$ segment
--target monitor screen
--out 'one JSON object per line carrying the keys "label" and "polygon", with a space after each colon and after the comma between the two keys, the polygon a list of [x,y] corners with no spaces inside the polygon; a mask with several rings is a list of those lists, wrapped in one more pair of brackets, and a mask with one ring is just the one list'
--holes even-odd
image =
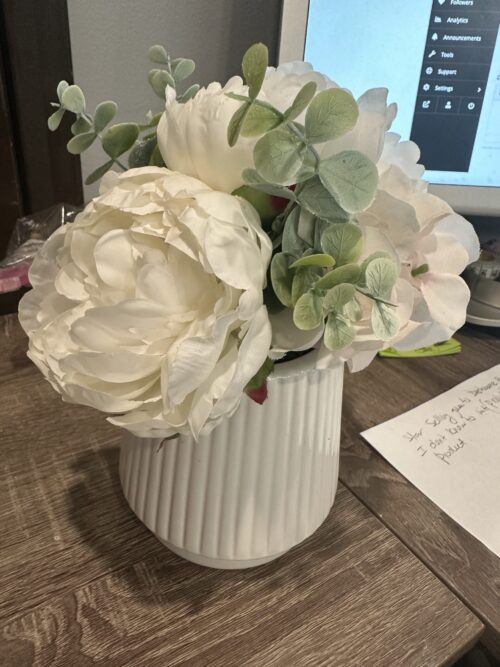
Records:
{"label": "monitor screen", "polygon": [[310,0],[304,59],[343,87],[349,88],[356,97],[369,88],[382,86],[389,89],[389,101],[397,101],[398,115],[391,129],[406,139],[414,140],[421,147],[421,161],[426,167],[425,177],[430,183],[444,185],[500,187],[500,0]]}

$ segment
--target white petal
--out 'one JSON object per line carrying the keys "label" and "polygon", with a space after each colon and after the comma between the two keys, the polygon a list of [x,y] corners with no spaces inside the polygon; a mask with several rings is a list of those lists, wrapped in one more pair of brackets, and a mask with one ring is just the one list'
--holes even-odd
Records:
{"label": "white petal", "polygon": [[446,233],[433,233],[422,237],[417,246],[418,251],[423,255],[431,273],[439,273],[460,274],[465,268],[469,262],[469,256],[463,245],[458,241],[454,235]]}
{"label": "white petal", "polygon": [[374,216],[382,230],[387,230],[387,234],[395,248],[409,246],[409,252],[420,229],[414,209],[410,204],[394,197],[387,192],[379,190],[373,202],[367,210],[359,215],[359,221],[361,225],[365,219],[369,221],[369,216]]}
{"label": "white petal", "polygon": [[364,351],[355,352],[347,361],[348,367],[351,372],[358,372],[365,369],[373,360],[376,356],[379,350],[366,350]]}
{"label": "white petal", "polygon": [[479,240],[476,232],[472,224],[461,216],[455,213],[447,216],[438,222],[435,227],[435,231],[453,235],[464,247],[468,255],[468,263],[478,260],[480,249]]}
{"label": "white petal", "polygon": [[60,268],[58,261],[58,257],[63,249],[66,235],[71,230],[71,225],[64,225],[56,230],[49,238],[35,256],[29,271],[29,278],[30,282],[33,287],[52,282],[55,278]]}
{"label": "white petal", "polygon": [[175,354],[169,360],[164,392],[175,406],[181,403],[189,393],[198,387],[209,375],[213,370],[221,354],[230,328],[237,319],[237,313],[232,312],[218,319],[211,336],[186,338],[176,349]]}
{"label": "white petal", "polygon": [[121,350],[107,353],[82,351],[75,354],[70,354],[61,361],[61,366],[66,372],[74,371],[100,379],[106,382],[125,383],[149,376],[155,372],[159,375],[161,360],[161,356],[150,356]]}
{"label": "white petal", "polygon": [[140,406],[142,402],[112,396],[87,387],[68,383],[64,385],[63,398],[69,402],[92,407],[106,413],[111,413],[124,412]]}
{"label": "white petal", "polygon": [[217,403],[212,414],[212,418],[216,418],[234,410],[240,402],[244,387],[260,368],[266,359],[270,350],[272,333],[266,307],[262,306],[252,321],[248,330],[239,348],[238,359],[234,376],[224,395]]}
{"label": "white petal", "polygon": [[[448,340],[453,335],[454,331],[451,331],[449,327],[433,322],[427,322],[425,323],[418,323],[417,326],[410,326],[407,331],[403,332],[407,334],[401,339],[394,343],[394,347],[400,351],[409,351],[418,349]],[[414,325],[415,323],[409,323]]]}
{"label": "white petal", "polygon": [[429,193],[425,192],[414,191],[409,199],[410,203],[414,206],[415,210],[421,229],[423,229],[429,225],[436,223],[440,219],[453,213],[452,209],[445,201],[438,197]]}
{"label": "white petal", "polygon": [[470,298],[470,291],[466,284],[460,277],[454,275],[429,273],[423,274],[421,282],[421,291],[429,309],[431,316],[435,322],[449,329],[449,336],[458,329],[465,323],[466,308]]}
{"label": "white petal", "polygon": [[290,351],[299,351],[306,350],[313,347],[322,338],[324,327],[323,325],[313,330],[305,331],[297,328],[293,321],[293,309],[285,308],[277,314],[271,314],[270,319],[272,326],[272,352],[278,355]]}
{"label": "white petal", "polygon": [[247,289],[264,284],[266,267],[262,262],[259,248],[246,231],[221,223],[216,223],[210,219],[208,226],[205,242],[205,251],[209,262],[216,276],[231,286],[241,289]]}
{"label": "white petal", "polygon": [[104,235],[97,243],[94,252],[97,271],[102,281],[112,287],[119,289],[127,289],[134,290],[135,284],[135,262],[134,251],[129,232],[124,230],[113,230]]}
{"label": "white petal", "polygon": [[235,374],[238,355],[238,347],[234,341],[230,348],[219,360],[211,374],[193,395],[188,421],[192,432],[196,438],[209,418],[214,406],[214,402],[223,396]]}
{"label": "white petal", "polygon": [[70,263],[63,266],[58,273],[55,280],[54,285],[58,293],[68,299],[75,301],[83,301],[88,298],[89,294],[85,286],[85,276],[81,270],[74,263]]}

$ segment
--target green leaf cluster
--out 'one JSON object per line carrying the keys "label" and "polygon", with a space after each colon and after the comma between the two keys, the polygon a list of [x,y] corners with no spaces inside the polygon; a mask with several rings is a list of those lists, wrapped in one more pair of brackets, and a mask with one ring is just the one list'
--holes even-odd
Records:
{"label": "green leaf cluster", "polygon": [[[240,102],[228,126],[228,141],[230,146],[234,146],[240,136],[260,137],[254,147],[255,171],[264,184],[276,187],[285,187],[298,183],[296,195],[301,206],[318,216],[327,219],[349,218],[350,214],[363,210],[371,203],[376,190],[378,178],[376,167],[368,157],[358,151],[345,151],[323,159],[317,149],[318,145],[340,138],[355,126],[359,112],[356,102],[350,93],[339,88],[332,88],[317,92],[316,82],[308,82],[299,91],[288,109],[280,110],[258,96],[264,80],[268,61],[267,48],[262,44],[254,44],[244,55],[242,66],[243,75],[248,86],[248,95],[227,94],[231,98]],[[296,120],[303,115],[303,123]]]}
{"label": "green leaf cluster", "polygon": [[275,252],[270,265],[270,286],[265,295],[268,306],[293,309],[294,324],[300,329],[309,330],[324,326],[324,342],[331,350],[339,350],[351,345],[355,335],[355,324],[371,306],[371,321],[376,336],[385,340],[392,338],[399,328],[398,318],[390,299],[397,277],[398,269],[390,257],[380,253],[362,261],[363,236],[355,216],[370,205],[377,191],[378,173],[375,164],[360,151],[346,150],[323,157],[321,145],[339,139],[355,127],[359,113],[357,103],[349,92],[335,87],[318,92],[316,82],[308,82],[300,89],[288,109],[278,109],[259,97],[268,62],[267,48],[257,43],[247,51],[243,59],[242,70],[248,89],[247,95],[227,94],[239,103],[228,126],[228,142],[232,147],[240,137],[258,137],[254,147],[254,168],[245,170],[243,176],[246,185],[269,195],[282,197],[289,202],[272,223],[270,234]]}
{"label": "green leaf cluster", "polygon": [[[71,126],[72,138],[68,141],[67,148],[70,153],[77,155],[81,154],[99,140],[107,160],[86,178],[86,184],[90,184],[100,179],[109,169],[116,167],[125,170],[129,167],[138,167],[150,165],[165,166],[157,145],[156,128],[162,114],[149,112],[144,123],[124,122],[110,125],[117,113],[118,107],[116,103],[110,100],[98,103],[93,115],[87,111],[85,96],[79,85],[71,85],[62,80],[57,87],[58,102],[51,105],[56,109],[48,119],[48,128],[52,131],[57,130],[66,112],[74,114],[76,118]],[[148,53],[150,61],[159,66],[149,71],[148,79],[153,90],[161,99],[165,100],[166,87],[171,87],[175,92],[177,101],[184,103],[193,97],[200,88],[194,83],[185,90],[180,90],[180,84],[194,72],[195,65],[192,60],[185,58],[172,59],[162,45],[155,45],[150,48]],[[121,159],[128,152],[128,167]]]}
{"label": "green leaf cluster", "polygon": [[[363,312],[360,298],[367,297],[372,302],[371,319],[375,335],[382,340],[388,340],[396,334],[399,328],[399,321],[392,305],[389,300],[398,275],[398,269],[393,260],[385,254],[379,253],[360,262],[362,250],[362,232],[358,225],[352,222],[333,222],[323,221],[310,217],[308,226],[315,225],[315,229],[304,230],[301,224],[304,212],[295,205],[284,225],[281,241],[281,251],[275,254],[271,262],[270,277],[273,290],[282,306],[293,309],[293,319],[296,326],[306,331],[324,326],[324,342],[330,350],[340,350],[350,345],[355,337],[355,323],[361,319]],[[306,238],[313,239],[312,245]]]}

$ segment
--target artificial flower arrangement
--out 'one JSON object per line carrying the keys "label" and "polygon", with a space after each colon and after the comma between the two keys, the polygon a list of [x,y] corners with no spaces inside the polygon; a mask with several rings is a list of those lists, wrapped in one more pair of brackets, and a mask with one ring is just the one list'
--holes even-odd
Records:
{"label": "artificial flower arrangement", "polygon": [[244,80],[236,76],[223,85],[181,87],[195,65],[188,59],[172,59],[161,45],[150,48],[149,57],[158,66],[148,74],[152,88],[165,102],[165,111],[148,115],[144,123],[110,124],[118,110],[114,101],[101,102],[92,116],[86,109],[83,92],[78,86],[59,83],[57,108],[49,120],[49,129],[56,130],[65,112],[76,114],[68,150],[77,155],[99,140],[107,159],[86,181],[101,180],[100,193],[71,224],[63,226],[52,235],[34,261],[29,278],[34,288],[20,302],[20,322],[29,336],[29,356],[66,401],[92,406],[108,414],[110,421],[139,436],[165,438],[187,433],[197,438],[234,413],[245,393],[262,403],[266,396],[266,383],[275,363],[293,352],[317,351],[314,363],[321,369],[345,359],[353,371],[363,369],[382,348],[412,349],[447,339],[464,321],[469,292],[459,273],[478,256],[478,240],[471,226],[440,199],[427,192],[417,146],[388,131],[397,109],[387,102],[386,89],[370,89],[356,101],[351,94],[301,61],[269,68],[266,46],[257,43],[246,52],[242,65]]}

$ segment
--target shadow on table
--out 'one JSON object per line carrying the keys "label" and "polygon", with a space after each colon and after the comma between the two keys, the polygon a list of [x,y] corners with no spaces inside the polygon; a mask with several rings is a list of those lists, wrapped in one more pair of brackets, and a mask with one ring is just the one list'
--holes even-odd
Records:
{"label": "shadow on table", "polygon": [[311,579],[312,573],[345,548],[343,536],[346,528],[330,516],[313,537],[272,563],[253,569],[232,571],[216,570],[195,565],[180,558],[164,547],[139,520],[129,507],[122,493],[118,471],[119,447],[89,450],[74,462],[75,473],[81,478],[68,489],[70,519],[86,547],[100,563],[101,576],[112,576],[119,586],[124,585],[128,594],[147,605],[168,607],[181,603],[189,613],[195,614],[211,603],[212,598],[224,589],[225,596],[247,584],[252,590],[252,596],[281,590],[283,586],[300,586]]}

